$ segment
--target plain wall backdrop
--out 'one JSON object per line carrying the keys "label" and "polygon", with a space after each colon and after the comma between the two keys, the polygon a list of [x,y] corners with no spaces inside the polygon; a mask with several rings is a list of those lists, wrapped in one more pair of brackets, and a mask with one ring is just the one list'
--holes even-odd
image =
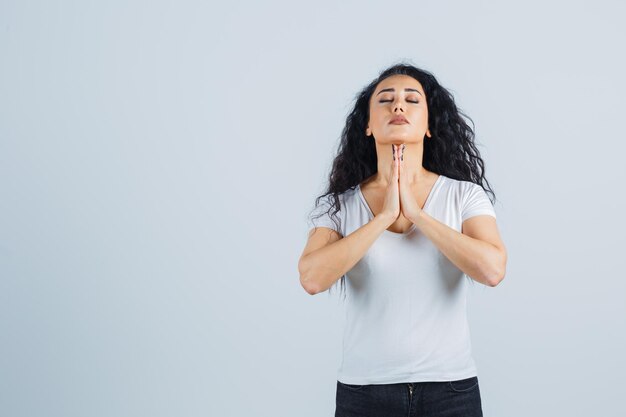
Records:
{"label": "plain wall backdrop", "polygon": [[335,406],[336,371],[340,361],[343,309],[337,290],[310,297],[299,284],[297,263],[307,237],[307,215],[324,187],[345,119],[357,92],[387,66],[403,60],[432,72],[475,124],[476,140],[496,196],[497,221],[509,255],[506,277],[497,287],[469,286],[468,315],[485,416],[615,416],[622,415],[626,347],[624,145],[626,5],[620,1],[428,2],[344,2],[59,1],[0,1],[0,416],[331,416]]}

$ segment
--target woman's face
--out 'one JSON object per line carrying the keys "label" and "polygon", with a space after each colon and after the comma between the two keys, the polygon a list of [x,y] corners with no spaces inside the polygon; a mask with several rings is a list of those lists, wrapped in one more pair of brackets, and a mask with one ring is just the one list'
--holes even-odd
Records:
{"label": "woman's face", "polygon": [[[366,135],[373,135],[377,143],[384,144],[417,143],[422,140],[428,128],[428,112],[424,90],[418,80],[406,75],[395,75],[382,80],[375,89],[369,104],[370,114]],[[393,119],[402,115],[408,123],[394,123]]]}

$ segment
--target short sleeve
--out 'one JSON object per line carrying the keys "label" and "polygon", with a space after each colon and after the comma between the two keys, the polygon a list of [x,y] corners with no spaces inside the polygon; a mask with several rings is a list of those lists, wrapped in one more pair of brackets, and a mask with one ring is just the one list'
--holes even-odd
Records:
{"label": "short sleeve", "polygon": [[309,214],[308,221],[309,230],[315,227],[326,227],[334,230],[341,234],[341,209],[334,216],[330,216],[336,208],[331,208],[333,195],[331,193],[320,198],[319,203]]}
{"label": "short sleeve", "polygon": [[471,182],[467,182],[466,192],[463,200],[463,204],[461,212],[461,216],[462,222],[474,216],[481,215],[492,215],[495,219],[496,214],[493,206],[486,193],[483,188],[479,185]]}

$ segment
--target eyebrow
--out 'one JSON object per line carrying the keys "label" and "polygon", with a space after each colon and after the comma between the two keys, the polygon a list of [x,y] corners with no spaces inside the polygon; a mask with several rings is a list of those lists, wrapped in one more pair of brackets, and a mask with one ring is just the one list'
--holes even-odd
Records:
{"label": "eyebrow", "polygon": [[[385,88],[387,89],[383,89],[377,93],[377,95],[383,93],[383,92],[387,92],[389,91],[393,92],[396,90],[393,88]],[[422,95],[419,90],[411,88],[405,88],[404,91],[411,92],[409,91],[416,92],[421,95]]]}

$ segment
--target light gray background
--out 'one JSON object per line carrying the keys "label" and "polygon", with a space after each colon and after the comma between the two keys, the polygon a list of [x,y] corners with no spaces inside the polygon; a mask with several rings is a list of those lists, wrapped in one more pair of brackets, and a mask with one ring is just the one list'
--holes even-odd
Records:
{"label": "light gray background", "polygon": [[340,359],[343,309],[337,292],[309,296],[300,285],[296,264],[306,241],[306,216],[321,192],[354,94],[386,67],[402,59],[433,72],[475,123],[477,139],[497,199],[498,224],[510,255],[505,279],[498,287],[470,286],[468,310],[485,416],[619,416],[623,411],[626,338],[624,251],[624,116],[626,63],[623,54],[625,6],[620,1],[428,2],[295,2],[1,1],[0,16],[0,416],[330,416],[334,411],[336,371]]}

